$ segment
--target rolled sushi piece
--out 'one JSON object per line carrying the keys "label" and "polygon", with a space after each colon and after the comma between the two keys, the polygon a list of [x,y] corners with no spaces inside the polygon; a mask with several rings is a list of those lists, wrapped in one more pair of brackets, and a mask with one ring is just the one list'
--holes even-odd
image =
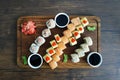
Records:
{"label": "rolled sushi piece", "polygon": [[89,52],[90,50],[88,46],[88,44],[84,43],[79,46],[85,51],[83,52]]}
{"label": "rolled sushi piece", "polygon": [[52,60],[49,64],[50,68],[53,69],[57,68],[58,66],[57,62],[53,61]]}
{"label": "rolled sushi piece", "polygon": [[85,27],[89,24],[89,23],[88,19],[85,17],[80,20],[84,28]]}
{"label": "rolled sushi piece", "polygon": [[55,54],[52,56],[53,61],[58,62],[60,61],[60,59],[59,55]]}
{"label": "rolled sushi piece", "polygon": [[55,28],[56,24],[54,20],[53,19],[49,19],[46,23],[46,26],[50,29],[51,29]]}
{"label": "rolled sushi piece", "polygon": [[75,26],[73,23],[70,23],[70,25],[69,23],[67,27],[71,32],[75,30],[76,27]]}
{"label": "rolled sushi piece", "polygon": [[84,39],[86,44],[87,42],[88,46],[92,46],[93,44],[92,38],[90,37],[85,37]]}
{"label": "rolled sushi piece", "polygon": [[62,37],[61,38],[63,43],[65,44],[69,43],[69,39],[65,36],[64,36]]}
{"label": "rolled sushi piece", "polygon": [[40,46],[44,44],[46,40],[41,36],[38,36],[35,41],[35,43],[39,46]]}
{"label": "rolled sushi piece", "polygon": [[58,45],[58,49],[59,48],[62,50],[66,49],[66,45],[62,42],[61,41]]}
{"label": "rolled sushi piece", "polygon": [[44,59],[46,63],[48,63],[52,61],[52,57],[49,55],[47,54],[43,56],[43,60]]}
{"label": "rolled sushi piece", "polygon": [[78,39],[81,37],[79,31],[76,30],[72,32],[75,38]]}
{"label": "rolled sushi piece", "polygon": [[76,27],[77,25],[81,24],[80,19],[81,18],[77,17],[75,19],[74,17],[71,21]]}
{"label": "rolled sushi piece", "polygon": [[60,48],[56,48],[55,51],[57,55],[61,56],[63,53],[63,52]]}
{"label": "rolled sushi piece", "polygon": [[57,35],[54,35],[55,39],[57,42],[57,43],[61,42],[61,38],[60,38],[59,34],[55,34]]}
{"label": "rolled sushi piece", "polygon": [[55,54],[55,50],[51,47],[46,50],[46,52],[49,53],[47,54],[51,56]]}
{"label": "rolled sushi piece", "polygon": [[85,55],[85,54],[84,50],[80,48],[81,49],[76,49],[75,52],[77,53],[79,58],[86,56]]}
{"label": "rolled sushi piece", "polygon": [[31,51],[29,52],[36,54],[39,50],[39,46],[34,43],[32,43],[29,50]]}
{"label": "rolled sushi piece", "polygon": [[70,44],[70,46],[73,46],[77,44],[77,42],[75,38],[74,37],[70,37],[72,38],[69,38]]}
{"label": "rolled sushi piece", "polygon": [[51,40],[53,41],[50,41],[50,43],[53,48],[57,48],[58,46],[58,45],[55,40]]}
{"label": "rolled sushi piece", "polygon": [[48,29],[44,29],[42,32],[42,36],[45,38],[49,37],[51,34],[51,33],[50,29],[46,28]]}
{"label": "rolled sushi piece", "polygon": [[63,32],[64,36],[67,36],[65,37],[69,38],[73,35],[72,34],[70,30],[66,30]]}
{"label": "rolled sushi piece", "polygon": [[72,57],[71,61],[74,63],[76,63],[80,62],[79,56],[75,53],[73,54],[71,54],[71,59]]}
{"label": "rolled sushi piece", "polygon": [[76,27],[76,28],[79,32],[80,33],[84,33],[84,29],[82,25],[81,24]]}

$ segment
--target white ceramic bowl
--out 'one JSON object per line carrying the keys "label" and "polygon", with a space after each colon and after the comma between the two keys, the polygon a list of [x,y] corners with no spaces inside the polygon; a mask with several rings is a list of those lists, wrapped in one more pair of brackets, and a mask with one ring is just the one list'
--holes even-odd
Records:
{"label": "white ceramic bowl", "polygon": [[58,13],[55,17],[55,23],[57,18],[59,15],[65,15],[68,19],[68,21],[66,25],[62,26],[61,26],[56,23],[56,24],[59,28],[63,28],[67,26],[68,25],[70,21],[69,16],[65,13]]}
{"label": "white ceramic bowl", "polygon": [[[87,61],[90,66],[95,68],[100,66],[102,64],[103,60],[102,55],[100,53],[96,52],[92,52],[88,54],[90,55],[87,56]],[[89,61],[90,56],[92,55],[95,54],[99,55],[99,56],[101,60],[99,63],[100,64],[94,65],[92,65]]]}
{"label": "white ceramic bowl", "polygon": [[[31,54],[28,58],[28,64],[31,68],[36,69],[40,68],[41,67],[43,63],[43,59],[41,55],[37,53],[38,54]],[[31,65],[30,60],[30,58],[34,55],[36,55],[40,57],[41,58],[41,62],[40,65],[36,66]]]}

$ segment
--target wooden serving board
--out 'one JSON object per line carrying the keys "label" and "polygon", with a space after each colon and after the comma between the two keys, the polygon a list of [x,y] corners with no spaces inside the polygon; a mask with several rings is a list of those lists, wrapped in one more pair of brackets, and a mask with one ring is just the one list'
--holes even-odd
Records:
{"label": "wooden serving board", "polygon": [[[17,22],[17,63],[19,67],[24,68],[29,68],[29,66],[28,65],[24,65],[21,57],[24,55],[26,55],[28,57],[30,54],[29,48],[30,46],[38,36],[40,36],[43,29],[47,28],[46,25],[46,21],[52,18],[54,18],[54,16],[23,16],[25,17],[20,17]],[[83,38],[87,36],[90,36],[91,37],[93,41],[93,45],[90,48],[90,52],[95,51],[99,52],[100,48],[100,18],[95,16],[79,16],[80,18],[84,17],[88,17],[87,18],[90,23],[89,25],[94,26],[92,25],[96,26],[97,29],[93,32],[87,31],[85,27],[85,31],[82,35],[81,33],[81,38],[80,38],[77,40],[78,44],[74,46],[71,47],[69,43],[65,45],[68,47],[64,50],[64,53],[69,55],[69,57],[70,57],[70,54],[74,53],[74,50],[79,47],[80,44],[84,43]],[[70,59],[70,58],[69,59],[67,63],[64,63],[62,62],[63,58],[63,54],[61,57],[61,61],[58,62],[58,68],[90,68],[90,67],[87,63],[86,59],[88,54],[90,53],[88,52],[85,57],[81,58],[80,57],[80,62],[78,63],[72,63]],[[52,34],[50,37],[46,38],[46,43],[40,47],[39,52],[37,52],[43,56],[46,54],[46,49],[50,47],[50,43],[49,42],[54,39],[54,35],[56,34],[60,34],[58,35],[63,36],[62,32],[68,28],[64,28],[62,29],[57,27],[51,30]],[[24,21],[28,21],[31,20],[35,22],[37,26],[36,30],[37,30],[36,34],[30,35],[24,35],[21,31],[21,25]],[[49,68],[49,66],[44,60],[44,62],[41,68]],[[77,16],[70,16],[70,19],[74,17],[79,17]]]}

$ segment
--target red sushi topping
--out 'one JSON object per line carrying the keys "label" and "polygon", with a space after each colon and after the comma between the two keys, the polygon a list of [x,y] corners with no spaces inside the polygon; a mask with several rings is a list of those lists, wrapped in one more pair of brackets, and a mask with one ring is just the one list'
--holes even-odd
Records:
{"label": "red sushi topping", "polygon": [[85,20],[83,20],[83,23],[86,24],[88,22]]}
{"label": "red sushi topping", "polygon": [[47,56],[46,59],[46,61],[49,61],[50,59],[51,58]]}
{"label": "red sushi topping", "polygon": [[58,35],[56,38],[56,41],[59,41],[60,39]]}
{"label": "red sushi topping", "polygon": [[49,50],[50,55],[51,54],[55,52],[53,50]]}
{"label": "red sushi topping", "polygon": [[35,23],[32,21],[27,21],[29,22],[25,22],[20,26],[22,27],[21,31],[26,35],[30,34],[34,34],[36,32],[35,27],[36,29]]}
{"label": "red sushi topping", "polygon": [[56,46],[56,42],[54,42],[53,41],[52,46]]}
{"label": "red sushi topping", "polygon": [[80,26],[79,30],[82,31],[83,30]]}
{"label": "red sushi topping", "polygon": [[73,38],[71,40],[71,42],[75,43],[73,42],[77,41]]}
{"label": "red sushi topping", "polygon": [[78,34],[80,33],[76,32],[75,31],[74,36],[78,36]]}

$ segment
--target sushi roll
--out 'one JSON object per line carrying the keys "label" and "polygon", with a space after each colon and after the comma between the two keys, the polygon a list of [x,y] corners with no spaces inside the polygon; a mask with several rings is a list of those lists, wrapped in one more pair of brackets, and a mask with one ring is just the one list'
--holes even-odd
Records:
{"label": "sushi roll", "polygon": [[53,48],[57,48],[58,46],[58,45],[55,40],[51,40],[53,41],[50,41],[50,43]]}
{"label": "sushi roll", "polygon": [[64,36],[66,36],[68,38],[72,36],[72,34],[70,30],[66,30],[63,32]]}
{"label": "sushi roll", "polygon": [[63,52],[60,48],[56,48],[55,51],[57,55],[61,56],[63,53]]}
{"label": "sushi roll", "polygon": [[39,46],[34,43],[32,43],[29,50],[30,50],[31,53],[37,53],[39,50]]}
{"label": "sushi roll", "polygon": [[50,29],[44,29],[42,32],[42,36],[45,38],[49,37],[51,34],[51,33]]}
{"label": "sushi roll", "polygon": [[89,52],[90,50],[88,46],[88,44],[84,43],[79,46],[85,51],[83,52]]}
{"label": "sushi roll", "polygon": [[81,49],[76,49],[75,51],[78,55],[79,58],[82,57],[86,56],[85,55],[85,54],[84,50],[80,48]]}
{"label": "sushi roll", "polygon": [[75,30],[77,31],[74,31],[72,32],[75,38],[77,39],[81,37],[79,31]]}
{"label": "sushi roll", "polygon": [[36,38],[35,43],[39,46],[43,45],[45,43],[45,39],[41,36],[40,36]]}
{"label": "sushi roll", "polygon": [[55,54],[52,56],[53,61],[58,62],[60,61],[60,59],[59,55]]}
{"label": "sushi roll", "polygon": [[58,45],[58,49],[59,48],[62,50],[66,49],[66,47],[64,43],[62,42],[61,41]]}
{"label": "sushi roll", "polygon": [[80,20],[84,28],[85,27],[89,24],[89,22],[85,16],[84,18],[83,18]]}
{"label": "sushi roll", "polygon": [[51,29],[55,28],[56,24],[54,20],[53,19],[49,19],[46,23],[46,26],[50,29]]}
{"label": "sushi roll", "polygon": [[52,61],[52,57],[49,55],[47,54],[43,56],[43,60],[44,59],[46,63],[48,63]]}
{"label": "sushi roll", "polygon": [[77,54],[75,53],[73,54],[71,54],[71,59],[72,57],[71,61],[74,63],[78,63],[80,60]]}
{"label": "sushi roll", "polygon": [[72,38],[69,38],[70,44],[72,46],[76,45],[77,43],[76,39],[74,37],[70,37]]}
{"label": "sushi roll", "polygon": [[79,32],[80,33],[84,33],[84,29],[82,25],[78,25],[76,28]]}
{"label": "sushi roll", "polygon": [[67,27],[71,32],[75,30],[75,25],[71,23],[70,25],[69,23]]}
{"label": "sushi roll", "polygon": [[81,24],[80,19],[81,18],[77,17],[75,19],[74,17],[71,21],[76,27],[77,25]]}
{"label": "sushi roll", "polygon": [[49,64],[50,68],[53,69],[57,68],[58,66],[57,62],[53,61],[52,60]]}
{"label": "sushi roll", "polygon": [[56,41],[57,41],[57,43],[61,42],[61,38],[60,38],[59,34],[57,34],[54,36]]}
{"label": "sushi roll", "polygon": [[51,47],[52,48],[48,48],[46,51],[48,54],[49,55],[51,56],[55,54],[55,50]]}
{"label": "sushi roll", "polygon": [[65,44],[69,43],[69,41],[67,37],[66,36],[62,36],[64,37],[61,37],[63,43]]}
{"label": "sushi roll", "polygon": [[85,42],[89,45],[87,46],[92,46],[93,44],[93,42],[91,37],[86,37],[84,38]]}

